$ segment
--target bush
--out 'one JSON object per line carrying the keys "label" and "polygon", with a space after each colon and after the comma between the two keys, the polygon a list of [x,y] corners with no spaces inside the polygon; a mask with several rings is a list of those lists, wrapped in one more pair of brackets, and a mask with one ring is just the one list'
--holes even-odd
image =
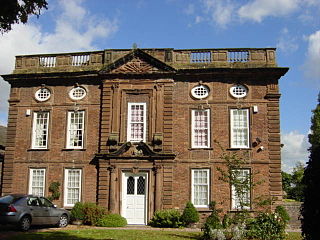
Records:
{"label": "bush", "polygon": [[83,209],[84,215],[85,216],[83,220],[85,225],[96,225],[97,221],[105,216],[107,212],[105,208],[97,205],[94,203],[84,203]]}
{"label": "bush", "polygon": [[107,214],[97,221],[96,225],[100,227],[123,227],[127,225],[127,220],[123,217],[118,214]]}
{"label": "bush", "polygon": [[152,219],[150,220],[149,225],[153,227],[168,228],[177,228],[181,226],[182,226],[182,222],[180,220],[181,216],[179,211],[174,209],[169,209],[165,210],[162,210],[156,211]]}
{"label": "bush", "polygon": [[181,217],[181,221],[183,222],[185,226],[187,226],[193,223],[195,223],[199,221],[199,214],[198,212],[192,203],[189,200],[189,203],[188,201]]}
{"label": "bush", "polygon": [[80,202],[77,202],[72,209],[70,213],[71,213],[71,219],[72,221],[81,220],[81,221],[84,220],[84,212],[83,210],[84,204]]}
{"label": "bush", "polygon": [[290,217],[286,210],[283,206],[277,206],[275,210],[275,213],[279,215],[278,216],[282,219],[285,224],[287,224],[289,222],[290,218]]}
{"label": "bush", "polygon": [[213,201],[212,201],[209,206],[212,211],[211,215],[209,215],[205,222],[203,227],[202,228],[203,233],[204,231],[203,238],[204,239],[218,239],[222,237],[223,231],[218,231],[216,230],[222,229],[222,224],[220,220],[219,213],[220,211],[216,209],[216,203]]}
{"label": "bush", "polygon": [[283,220],[275,213],[261,213],[250,223],[248,223],[247,228],[248,229],[247,234],[248,237],[253,238],[259,240],[281,240],[285,239],[285,224]]}

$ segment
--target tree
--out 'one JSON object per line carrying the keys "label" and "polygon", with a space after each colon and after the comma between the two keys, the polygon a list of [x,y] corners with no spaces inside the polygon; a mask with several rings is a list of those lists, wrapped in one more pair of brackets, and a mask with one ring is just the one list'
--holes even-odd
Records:
{"label": "tree", "polygon": [[302,201],[303,199],[303,190],[305,185],[302,181],[304,173],[304,164],[300,162],[298,162],[294,168],[292,174],[284,172],[282,172],[282,176],[283,188],[287,195],[286,199],[293,199],[297,201]]}
{"label": "tree", "polygon": [[47,9],[47,1],[45,0],[2,0],[1,2],[0,13],[0,32],[2,33],[7,32],[11,30],[14,23],[27,23],[29,14],[30,15],[34,15],[39,16],[42,9]]}
{"label": "tree", "polygon": [[304,201],[302,205],[301,211],[302,217],[302,233],[305,240],[312,240],[319,239],[320,233],[320,190],[319,192],[320,186],[320,92],[318,98],[318,103],[316,107],[313,111],[313,115],[311,121],[311,132],[309,135],[309,141],[311,145],[309,149],[310,154],[308,162],[304,172],[303,182],[306,186],[304,190]]}

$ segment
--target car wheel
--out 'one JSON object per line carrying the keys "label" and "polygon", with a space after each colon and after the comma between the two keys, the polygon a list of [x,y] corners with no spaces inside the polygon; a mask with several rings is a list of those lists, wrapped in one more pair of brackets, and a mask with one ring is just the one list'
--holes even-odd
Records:
{"label": "car wheel", "polygon": [[63,214],[64,215],[61,215],[58,223],[58,227],[61,228],[66,227],[68,224],[68,219],[67,215]]}
{"label": "car wheel", "polygon": [[26,216],[22,217],[19,223],[19,228],[23,231],[28,231],[31,225],[31,221],[30,217]]}

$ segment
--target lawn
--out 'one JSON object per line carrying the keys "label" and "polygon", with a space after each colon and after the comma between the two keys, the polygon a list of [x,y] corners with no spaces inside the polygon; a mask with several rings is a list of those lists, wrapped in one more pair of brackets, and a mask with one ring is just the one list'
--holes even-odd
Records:
{"label": "lawn", "polygon": [[[64,240],[89,240],[93,239],[116,240],[124,239],[129,240],[170,240],[193,239],[198,240],[201,234],[200,232],[173,231],[159,230],[130,230],[98,229],[80,229],[78,230],[56,230],[41,232],[36,232],[20,233],[17,235],[8,238],[8,240],[51,240],[55,239]],[[301,240],[301,236],[300,233],[289,233],[287,240]]]}

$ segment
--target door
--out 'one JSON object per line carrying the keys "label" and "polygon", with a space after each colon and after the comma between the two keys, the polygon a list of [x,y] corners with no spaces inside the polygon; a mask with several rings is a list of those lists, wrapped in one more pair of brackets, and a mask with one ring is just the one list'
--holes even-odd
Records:
{"label": "door", "polygon": [[136,174],[124,172],[122,180],[122,216],[127,219],[128,224],[139,224],[146,225],[147,201],[147,189],[148,189],[147,185],[148,179],[147,180],[148,174],[146,173],[140,173]]}

